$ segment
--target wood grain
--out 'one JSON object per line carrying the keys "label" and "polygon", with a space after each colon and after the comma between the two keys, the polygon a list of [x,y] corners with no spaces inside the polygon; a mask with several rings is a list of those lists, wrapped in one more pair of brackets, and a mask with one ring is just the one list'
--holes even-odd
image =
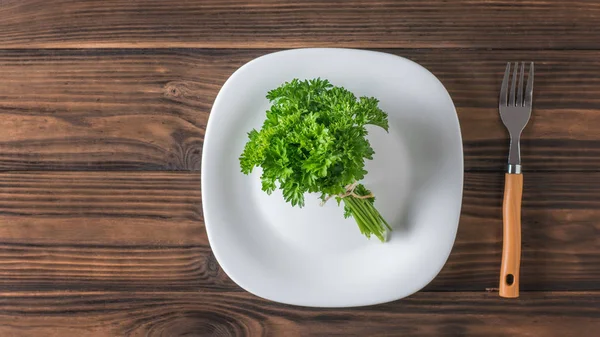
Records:
{"label": "wood grain", "polygon": [[55,336],[264,336],[481,336],[489,337],[504,336],[594,336],[600,327],[600,294],[596,292],[538,292],[526,293],[518,300],[499,300],[495,293],[418,293],[403,300],[371,307],[350,309],[316,309],[288,306],[260,299],[247,293],[231,293],[195,292],[185,293],[163,292],[41,292],[37,293],[0,293],[0,334],[4,336],[28,336],[32,335]]}
{"label": "wood grain", "polygon": [[[201,210],[200,177],[199,172],[6,172],[0,174],[0,291],[55,290],[98,291],[183,291],[210,290],[241,291],[222,271],[211,252],[203,225]],[[538,172],[528,174],[524,187],[523,206],[523,250],[521,270],[521,290],[600,290],[600,235],[600,224],[596,220],[600,213],[600,173],[561,173]],[[497,288],[502,246],[502,211],[503,173],[470,172],[466,174],[463,208],[456,242],[447,264],[438,276],[425,290],[432,291],[447,291],[458,290],[483,291],[488,288]]]}
{"label": "wood grain", "polygon": [[[271,51],[267,50],[92,50],[0,51],[0,128],[0,170],[199,170],[205,128],[212,103],[220,87],[232,72],[247,61]],[[597,171],[600,166],[600,140],[596,137],[600,125],[600,81],[594,75],[600,72],[600,51],[488,51],[466,50],[388,50],[394,53],[419,62],[432,71],[448,89],[456,105],[462,128],[466,171],[504,171],[508,151],[508,136],[497,114],[497,96],[506,60],[536,60],[536,75],[533,116],[523,135],[522,152],[524,171]]]}
{"label": "wood grain", "polygon": [[228,75],[235,69],[235,65],[218,63],[218,54],[186,53],[156,51],[148,54],[143,51],[104,51],[94,52],[80,51],[0,52],[0,73],[4,79],[0,84],[0,125],[4,131],[0,134],[0,169],[135,170],[199,170],[204,133],[212,100]]}
{"label": "wood grain", "polygon": [[519,296],[519,278],[521,254],[521,205],[523,189],[523,174],[506,174],[505,176],[505,185],[503,205],[503,241],[502,261],[499,280],[499,295],[506,298],[515,298]]}
{"label": "wood grain", "polygon": [[567,2],[556,0],[505,1],[461,0],[449,2],[441,0],[411,1],[318,1],[314,0],[294,1],[246,1],[234,0],[186,1],[170,2],[149,0],[139,1],[114,0],[110,1],[24,1],[4,1],[0,11],[0,43],[3,48],[283,48],[315,46],[353,47],[362,48],[482,48],[587,49],[600,47],[600,31],[597,21],[600,9],[594,0],[580,0]]}
{"label": "wood grain", "polygon": [[132,172],[119,172],[111,175],[97,172],[81,173],[51,173],[37,172],[25,173],[12,172],[0,174],[1,198],[0,212],[4,215],[12,216],[61,217],[72,217],[93,218],[98,216],[104,218],[139,218],[198,221],[202,219],[200,197],[200,180],[198,174],[148,172],[144,174]]}

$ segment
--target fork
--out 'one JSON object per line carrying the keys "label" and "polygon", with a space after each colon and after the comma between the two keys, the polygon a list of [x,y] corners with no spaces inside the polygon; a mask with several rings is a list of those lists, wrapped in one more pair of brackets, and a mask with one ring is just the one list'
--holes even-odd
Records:
{"label": "fork", "polygon": [[525,62],[520,62],[520,70],[518,71],[518,63],[514,62],[512,80],[510,75],[511,71],[511,63],[507,64],[500,91],[499,114],[510,135],[510,143],[507,172],[505,176],[505,185],[503,205],[503,244],[502,261],[500,275],[499,296],[509,298],[515,298],[519,296],[519,277],[521,253],[521,206],[523,187],[523,176],[521,172],[520,143],[520,135],[531,117],[534,70],[534,63],[530,63],[526,89],[523,88],[525,71]]}

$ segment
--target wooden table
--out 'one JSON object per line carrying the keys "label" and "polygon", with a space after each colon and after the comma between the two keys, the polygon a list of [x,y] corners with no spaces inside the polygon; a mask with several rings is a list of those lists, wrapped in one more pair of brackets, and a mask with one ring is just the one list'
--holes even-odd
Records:
{"label": "wooden table", "polygon": [[[600,329],[600,6],[595,1],[503,0],[421,1],[219,1],[14,1],[0,1],[0,336],[231,336],[235,335],[296,336],[318,335],[485,336],[598,336]],[[465,157],[464,200],[458,235],[449,261],[436,279],[422,291],[406,299],[373,307],[346,309],[307,309],[272,303],[244,292],[223,273],[212,255],[203,225],[200,173],[203,138],[211,105],[221,85],[236,68],[256,57],[275,50],[316,46],[365,48],[384,51],[410,58],[431,70],[448,89],[456,105],[463,133]],[[501,207],[504,169],[508,147],[507,135],[497,113],[497,96],[506,61],[536,61],[536,79],[533,116],[524,133],[523,154],[525,177],[521,297],[515,300],[499,299],[497,291],[502,236]]]}

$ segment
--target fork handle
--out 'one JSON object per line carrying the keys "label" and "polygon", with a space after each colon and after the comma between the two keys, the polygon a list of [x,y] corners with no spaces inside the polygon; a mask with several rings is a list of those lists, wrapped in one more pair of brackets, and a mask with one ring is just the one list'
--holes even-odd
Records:
{"label": "fork handle", "polygon": [[521,208],[523,185],[523,178],[522,174],[515,174],[507,173],[505,176],[505,185],[503,205],[503,247],[499,289],[499,296],[507,298],[517,298],[519,295],[519,277],[521,253]]}

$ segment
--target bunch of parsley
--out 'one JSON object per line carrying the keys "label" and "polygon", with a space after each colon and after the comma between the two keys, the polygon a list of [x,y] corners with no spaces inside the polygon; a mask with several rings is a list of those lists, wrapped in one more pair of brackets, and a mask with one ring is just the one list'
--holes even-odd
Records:
{"label": "bunch of parsley", "polygon": [[332,198],[344,203],[345,217],[352,217],[356,220],[361,232],[369,238],[372,234],[385,241],[385,230],[391,228],[375,208],[373,194],[358,182],[368,173],[365,169],[365,159],[372,160],[374,151],[366,137],[368,133],[365,126],[370,124],[388,130],[387,114],[378,107],[378,99],[371,97],[357,97],[351,92],[341,87],[334,86],[328,81],[317,78],[312,80],[292,80],[269,92],[266,96],[272,104],[266,115],[266,119],[260,131],[253,130],[248,133],[249,139],[240,158],[242,172],[249,175],[255,167],[262,167],[262,190],[270,194],[278,187],[282,190],[285,200],[295,206],[303,207],[305,203],[305,193],[319,193],[323,203]]}

